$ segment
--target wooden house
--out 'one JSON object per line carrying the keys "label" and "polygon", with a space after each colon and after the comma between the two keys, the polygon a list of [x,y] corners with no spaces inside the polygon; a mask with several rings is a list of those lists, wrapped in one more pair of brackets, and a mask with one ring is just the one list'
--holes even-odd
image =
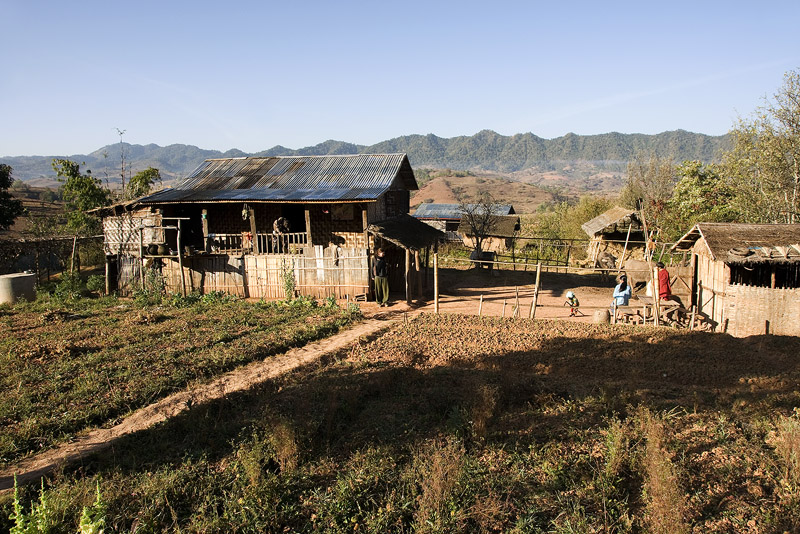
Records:
{"label": "wooden house", "polygon": [[[460,204],[442,203],[424,203],[419,205],[413,214],[414,217],[439,230],[445,232],[448,241],[460,241],[464,238],[459,232],[459,226],[464,212]],[[513,206],[509,205],[494,205],[496,215],[501,216],[514,215],[515,213]]]}
{"label": "wooden house", "polygon": [[[411,256],[421,262],[419,252],[433,246],[443,235],[408,215],[410,192],[418,187],[406,154],[364,154],[356,155],[225,158],[206,160],[189,176],[175,186],[133,201],[98,210],[103,219],[108,276],[112,289],[124,295],[147,285],[149,276],[163,281],[167,291],[180,293],[222,291],[249,298],[287,298],[287,291],[314,297],[364,298],[371,293],[370,263],[376,247],[387,243],[387,261],[402,261],[406,294],[411,298],[417,288],[426,286],[423,265],[410,266]],[[399,219],[419,227],[414,242],[390,232],[370,233],[371,224]],[[402,289],[391,285],[393,292]]]}
{"label": "wooden house", "polygon": [[582,228],[590,238],[587,253],[591,266],[598,266],[598,258],[604,253],[610,254],[616,258],[619,266],[624,264],[625,259],[630,258],[637,254],[641,256],[645,246],[645,238],[642,224],[636,210],[617,206],[584,223]]}
{"label": "wooden house", "polygon": [[[504,252],[513,248],[515,240],[519,233],[520,229],[520,217],[515,215],[495,215],[491,220],[484,239],[483,240],[481,246],[483,252]],[[462,239],[465,246],[472,248],[475,246],[475,238],[473,234],[473,230],[468,222],[462,219],[457,230]]]}
{"label": "wooden house", "polygon": [[739,336],[762,334],[800,335],[800,239],[800,224],[756,224],[698,223],[672,247],[672,251],[690,251],[692,255],[692,304],[697,307],[697,312],[710,321],[716,330]]}

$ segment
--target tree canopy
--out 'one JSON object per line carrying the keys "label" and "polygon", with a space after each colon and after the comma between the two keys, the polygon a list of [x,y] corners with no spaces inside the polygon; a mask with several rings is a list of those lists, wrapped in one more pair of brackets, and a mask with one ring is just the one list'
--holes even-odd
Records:
{"label": "tree canopy", "polygon": [[24,211],[21,201],[13,197],[8,191],[13,184],[12,173],[12,168],[8,165],[4,164],[0,164],[0,230],[8,230],[13,224],[17,217],[23,213]]}
{"label": "tree canopy", "polygon": [[65,159],[54,159],[52,165],[62,184],[62,191],[66,209],[67,227],[77,234],[91,234],[99,232],[100,228],[99,220],[95,217],[88,214],[88,210],[108,205],[111,197],[109,190],[103,187],[100,180],[91,176],[91,171],[82,174],[78,163]]}
{"label": "tree canopy", "polygon": [[129,200],[141,197],[149,193],[153,185],[157,182],[161,183],[162,180],[159,169],[151,167],[148,168],[131,177],[127,187],[124,192],[124,198]]}
{"label": "tree canopy", "polygon": [[750,119],[741,119],[732,131],[734,145],[732,150],[726,153],[724,160],[724,169],[730,177],[735,193],[732,202],[743,222],[796,223],[800,221],[800,71],[790,71],[784,75],[784,83],[772,100],[766,99],[764,105],[758,108]]}

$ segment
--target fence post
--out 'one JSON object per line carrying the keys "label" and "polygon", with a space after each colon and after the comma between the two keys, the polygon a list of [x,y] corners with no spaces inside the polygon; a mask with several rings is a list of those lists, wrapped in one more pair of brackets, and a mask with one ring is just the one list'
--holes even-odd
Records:
{"label": "fence post", "polygon": [[482,314],[483,297],[482,293],[480,296],[479,305],[478,315],[481,316]]}
{"label": "fence post", "polygon": [[533,319],[535,318],[536,309],[540,284],[541,265],[541,261],[537,262],[536,280],[533,301],[531,305],[530,318]]}
{"label": "fence post", "polygon": [[435,314],[439,315],[439,297],[438,258],[438,252],[435,252],[433,257],[434,277],[434,310]]}

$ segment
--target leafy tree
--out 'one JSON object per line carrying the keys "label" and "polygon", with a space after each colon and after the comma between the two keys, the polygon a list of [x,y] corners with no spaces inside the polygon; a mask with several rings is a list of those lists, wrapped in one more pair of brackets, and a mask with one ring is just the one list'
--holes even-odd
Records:
{"label": "leafy tree", "polygon": [[612,204],[609,200],[601,197],[583,196],[577,203],[564,201],[553,207],[552,211],[540,215],[537,219],[534,234],[538,236],[554,239],[587,239],[586,234],[580,226],[590,220],[611,208]]}
{"label": "leafy tree", "polygon": [[131,177],[127,188],[124,192],[124,198],[129,199],[133,199],[141,197],[148,194],[153,186],[156,182],[161,183],[162,180],[159,169],[148,167],[148,168]]}
{"label": "leafy tree", "polygon": [[736,192],[729,181],[723,178],[722,171],[719,165],[713,164],[706,165],[699,161],[686,161],[677,167],[677,174],[680,178],[674,189],[674,193],[668,204],[668,211],[674,215],[667,223],[669,234],[673,237],[679,237],[679,234],[698,222],[732,222],[738,219],[738,211],[731,205]]}
{"label": "leafy tree", "polygon": [[64,159],[54,159],[52,165],[62,183],[62,192],[66,207],[67,227],[77,234],[86,235],[98,233],[100,229],[99,220],[86,212],[89,210],[107,205],[110,201],[110,191],[102,186],[101,181],[91,176],[91,170],[82,175],[79,163]]}
{"label": "leafy tree", "polygon": [[732,131],[734,146],[724,157],[724,168],[732,178],[736,193],[733,200],[734,206],[741,213],[743,222],[780,222],[795,223],[800,222],[800,71],[790,71],[784,75],[784,84],[771,101],[765,99],[765,104],[756,110],[752,119],[741,119]]}
{"label": "leafy tree", "polygon": [[13,197],[8,190],[15,181],[11,178],[12,168],[8,165],[4,164],[0,164],[0,230],[8,230],[13,224],[17,217],[23,213],[24,211],[21,201]]}

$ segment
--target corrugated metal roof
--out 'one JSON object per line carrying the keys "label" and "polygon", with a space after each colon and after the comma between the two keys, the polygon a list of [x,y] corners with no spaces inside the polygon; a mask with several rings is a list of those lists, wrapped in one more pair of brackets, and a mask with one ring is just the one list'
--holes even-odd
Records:
{"label": "corrugated metal roof", "polygon": [[[413,216],[419,219],[441,219],[460,220],[463,214],[460,204],[432,203],[422,203],[416,210]],[[513,206],[509,205],[494,205],[493,214],[500,216],[515,214]]]}
{"label": "corrugated metal roof", "polygon": [[641,225],[636,214],[636,210],[622,207],[614,207],[583,224],[582,229],[590,236],[594,236],[606,230],[610,231],[627,231],[629,224],[632,228],[637,230],[641,229]]}
{"label": "corrugated metal roof", "polygon": [[171,189],[166,189],[140,199],[141,203],[191,202],[213,201],[353,201],[374,200],[390,188],[395,180],[399,179],[403,187],[408,190],[418,189],[409,161],[405,154],[361,154],[356,155],[260,157],[212,159],[204,161],[192,174]]}

